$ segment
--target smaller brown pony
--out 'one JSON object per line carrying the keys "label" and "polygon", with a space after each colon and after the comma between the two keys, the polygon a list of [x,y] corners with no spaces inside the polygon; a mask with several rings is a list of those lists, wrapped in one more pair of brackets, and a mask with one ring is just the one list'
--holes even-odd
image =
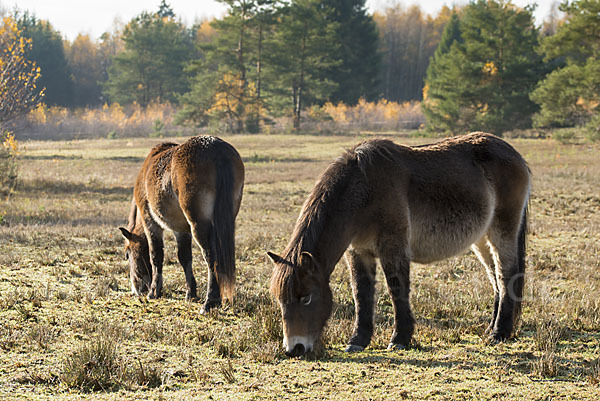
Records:
{"label": "smaller brown pony", "polygon": [[164,143],[155,146],[146,158],[136,180],[127,229],[119,227],[126,241],[126,256],[130,265],[130,276],[132,292],[137,295],[147,292],[150,299],[160,297],[163,283],[162,272],[164,254],[163,231],[167,228],[174,232],[178,251],[178,259],[185,272],[187,288],[186,299],[196,299],[196,282],[192,269],[192,239],[202,248],[208,267],[207,297],[203,307],[205,312],[220,305],[222,294],[229,298],[233,295],[235,276],[234,224],[241,203],[244,181],[244,166],[239,154],[230,144],[218,138],[210,136],[197,136],[182,144]]}
{"label": "smaller brown pony", "polygon": [[409,345],[413,334],[415,321],[409,304],[409,271],[411,262],[426,264],[456,255],[471,247],[487,270],[494,292],[494,306],[488,332],[493,340],[501,341],[510,337],[520,310],[524,279],[527,208],[530,186],[530,173],[526,163],[517,151],[504,141],[492,135],[481,133],[475,133],[424,146],[410,147],[398,145],[388,140],[372,140],[361,143],[332,163],[322,174],[302,208],[290,241],[282,257],[268,253],[275,264],[270,289],[281,306],[284,332],[284,346],[288,355],[300,355],[312,349],[332,311],[332,294],[328,283],[334,267],[349,246],[346,258],[351,272],[355,312],[354,329],[346,351],[360,351],[370,343],[374,328],[374,288],[376,272],[376,259],[380,261],[394,307],[394,329],[389,348],[400,349]]}

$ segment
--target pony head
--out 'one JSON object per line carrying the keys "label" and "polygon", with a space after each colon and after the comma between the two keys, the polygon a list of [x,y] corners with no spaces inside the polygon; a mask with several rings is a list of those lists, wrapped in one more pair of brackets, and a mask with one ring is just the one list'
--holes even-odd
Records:
{"label": "pony head", "polygon": [[149,290],[152,279],[152,269],[150,261],[150,253],[147,239],[144,233],[140,235],[133,233],[122,227],[118,227],[125,239],[125,254],[130,266],[130,277],[132,293],[135,295],[141,295]]}
{"label": "pony head", "polygon": [[332,311],[332,293],[327,279],[322,272],[314,256],[307,252],[302,252],[297,263],[293,263],[275,254],[268,252],[268,256],[272,259],[275,265],[271,282],[271,292],[278,302],[280,307],[283,324],[283,345],[287,356],[299,356],[311,351],[320,337],[327,321]]}

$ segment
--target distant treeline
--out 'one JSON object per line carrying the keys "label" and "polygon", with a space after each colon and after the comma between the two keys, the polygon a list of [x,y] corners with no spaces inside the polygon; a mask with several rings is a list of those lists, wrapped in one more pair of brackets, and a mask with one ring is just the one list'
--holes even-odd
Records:
{"label": "distant treeline", "polygon": [[600,75],[597,66],[600,39],[598,34],[600,2],[596,0],[571,1],[560,5],[565,17],[559,18],[555,8],[541,27],[535,27],[531,7],[520,8],[505,0],[477,0],[459,9],[443,7],[436,16],[427,15],[416,5],[406,7],[399,2],[373,15],[367,11],[364,0],[219,0],[229,8],[224,18],[197,22],[187,27],[164,0],[156,11],[144,11],[123,26],[115,26],[96,41],[81,33],[73,42],[68,41],[47,21],[40,20],[25,10],[12,13],[23,36],[33,39],[28,55],[42,69],[38,86],[46,88],[44,101],[49,106],[80,108],[115,103],[145,107],[153,103],[170,103],[178,109],[176,123],[197,126],[214,126],[234,132],[256,132],[283,116],[290,118],[295,128],[299,127],[308,108],[332,104],[356,105],[360,101],[422,101],[429,129],[453,132],[467,129],[484,129],[498,133],[514,128],[536,126],[569,126],[596,121]]}

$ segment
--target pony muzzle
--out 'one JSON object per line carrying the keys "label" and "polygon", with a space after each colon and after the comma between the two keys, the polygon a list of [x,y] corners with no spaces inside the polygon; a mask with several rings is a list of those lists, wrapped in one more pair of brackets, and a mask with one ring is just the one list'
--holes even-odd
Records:
{"label": "pony muzzle", "polygon": [[303,336],[294,336],[289,338],[284,338],[283,342],[285,353],[288,357],[292,357],[301,356],[313,350],[313,341]]}

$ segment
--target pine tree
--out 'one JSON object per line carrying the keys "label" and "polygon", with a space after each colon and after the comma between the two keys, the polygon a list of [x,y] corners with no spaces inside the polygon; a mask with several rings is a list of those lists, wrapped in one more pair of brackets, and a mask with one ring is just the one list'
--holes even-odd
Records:
{"label": "pine tree", "polygon": [[544,38],[541,48],[548,63],[556,64],[562,60],[561,65],[543,80],[532,94],[532,99],[541,106],[540,112],[534,117],[535,126],[570,126],[574,125],[595,124],[591,129],[600,130],[600,54],[600,2],[596,1],[582,0],[562,4],[559,9],[566,13],[566,21],[558,29],[557,34]]}
{"label": "pine tree", "polygon": [[326,16],[329,12],[319,0],[296,0],[288,7],[283,10],[280,17],[277,29],[268,44],[270,49],[268,59],[269,90],[271,97],[270,101],[280,109],[291,109],[293,118],[293,125],[296,130],[300,128],[302,110],[309,105],[324,101],[330,97],[337,88],[338,84],[332,80],[328,73],[341,64],[339,57],[339,44],[336,39],[338,24],[327,20]]}
{"label": "pine tree", "polygon": [[184,93],[188,88],[188,83],[184,73],[184,67],[193,56],[193,44],[190,33],[182,24],[169,17],[162,17],[157,13],[144,12],[135,18],[125,27],[122,37],[126,49],[115,57],[109,71],[108,81],[104,84],[104,93],[108,95],[111,101],[115,101],[123,104],[134,102],[144,106],[153,101],[175,101],[178,94]]}
{"label": "pine tree", "polygon": [[15,17],[18,26],[21,31],[23,37],[31,39],[32,43],[31,47],[26,53],[26,57],[37,65],[41,71],[41,76],[38,82],[38,87],[45,88],[45,93],[44,102],[49,105],[70,106],[73,104],[73,85],[70,69],[66,58],[61,34],[53,28],[49,22],[40,20],[27,12],[20,15],[17,13]]}
{"label": "pine tree", "polygon": [[212,121],[225,122],[228,130],[234,132],[258,132],[262,108],[261,89],[262,67],[262,49],[265,34],[269,31],[274,0],[218,0],[228,5],[228,13],[223,19],[212,21],[211,26],[217,33],[213,42],[201,44],[202,57],[192,62],[188,68],[189,72],[193,75],[191,91],[180,98],[183,108],[178,117],[179,122],[205,125]]}
{"label": "pine tree", "polygon": [[505,131],[530,126],[532,114],[536,111],[536,105],[528,98],[542,72],[541,61],[535,50],[538,43],[538,31],[533,22],[532,10],[527,7],[523,9],[517,7],[510,2],[491,0],[479,0],[467,6],[460,20],[459,26],[462,42],[456,40],[451,44],[448,52],[433,60],[431,68],[432,74],[426,81],[426,97],[423,102],[429,128],[456,133],[472,130],[483,130],[499,134]]}
{"label": "pine tree", "polygon": [[438,129],[451,130],[454,121],[458,118],[459,114],[457,98],[453,94],[447,87],[448,82],[455,82],[459,77],[459,70],[454,62],[458,56],[451,57],[447,55],[450,51],[455,43],[462,43],[462,39],[460,31],[459,20],[457,13],[453,12],[443,31],[439,44],[427,67],[426,83],[423,89],[423,95],[422,108],[425,115],[430,126],[438,127]]}
{"label": "pine tree", "polygon": [[451,16],[444,29],[440,41],[430,62],[430,64],[427,70],[427,78],[430,79],[435,78],[437,74],[436,67],[436,61],[449,52],[451,47],[454,42],[462,42],[459,24],[459,19],[456,12],[452,12]]}
{"label": "pine tree", "polygon": [[161,0],[161,4],[159,5],[158,16],[162,18],[175,18],[175,14],[173,10],[170,5],[166,3],[166,0]]}
{"label": "pine tree", "polygon": [[378,94],[379,73],[381,66],[381,56],[378,51],[378,34],[377,27],[373,18],[368,12],[365,5],[366,0],[322,0],[322,4],[328,9],[327,20],[336,24],[337,28],[334,33],[335,39],[339,45],[336,57],[342,62],[329,72],[329,79],[337,84],[337,88],[328,99],[333,102],[343,102],[350,105],[356,104],[361,97],[367,100],[374,100]]}

